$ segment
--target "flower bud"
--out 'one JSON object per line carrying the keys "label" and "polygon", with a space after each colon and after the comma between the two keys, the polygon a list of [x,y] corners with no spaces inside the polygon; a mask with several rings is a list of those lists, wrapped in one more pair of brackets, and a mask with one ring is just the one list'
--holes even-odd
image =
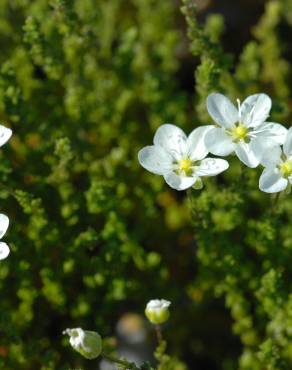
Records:
{"label": "flower bud", "polygon": [[80,328],[75,328],[73,329],[67,329],[62,333],[69,335],[70,339],[69,341],[72,347],[83,356],[88,359],[94,359],[98,357],[101,353],[102,349],[102,341],[101,337],[97,332],[91,331],[85,331]]}
{"label": "flower bud", "polygon": [[147,305],[145,310],[145,314],[148,319],[152,324],[157,324],[155,325],[161,324],[167,321],[169,317],[170,313],[168,307],[172,303],[168,301],[163,299],[160,300],[156,299],[157,300],[153,300],[149,301]]}

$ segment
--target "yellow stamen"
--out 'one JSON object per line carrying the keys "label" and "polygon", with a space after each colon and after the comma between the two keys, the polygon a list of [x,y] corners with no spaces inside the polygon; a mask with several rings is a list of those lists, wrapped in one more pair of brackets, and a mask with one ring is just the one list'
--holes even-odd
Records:
{"label": "yellow stamen", "polygon": [[193,164],[191,160],[187,158],[185,159],[184,159],[179,160],[178,164],[180,173],[181,172],[184,172],[186,175],[190,173],[191,171],[192,164]]}
{"label": "yellow stamen", "polygon": [[248,128],[242,124],[240,123],[239,125],[231,129],[230,132],[231,135],[236,141],[243,140],[246,138],[248,132]]}
{"label": "yellow stamen", "polygon": [[288,177],[292,175],[292,160],[288,160],[284,162],[279,165],[279,168],[281,173],[284,177]]}

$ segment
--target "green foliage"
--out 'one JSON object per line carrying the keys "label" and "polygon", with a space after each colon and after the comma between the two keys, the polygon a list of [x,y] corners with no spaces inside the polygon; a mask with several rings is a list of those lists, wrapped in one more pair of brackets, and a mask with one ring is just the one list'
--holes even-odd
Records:
{"label": "green foliage", "polygon": [[191,42],[190,45],[190,49],[193,55],[200,57],[200,63],[195,72],[196,83],[195,88],[198,95],[198,101],[196,101],[196,109],[200,119],[202,120],[206,120],[208,116],[205,107],[205,101],[210,91],[220,89],[220,76],[228,72],[228,68],[230,68],[232,60],[231,56],[224,53],[223,49],[219,43],[221,35],[224,29],[224,23],[222,17],[219,15],[210,15],[207,20],[204,28],[199,25],[196,18],[197,8],[195,1],[187,0],[182,0],[183,6],[181,7],[181,11],[185,16],[188,28],[187,34]]}
{"label": "green foliage", "polygon": [[166,353],[167,345],[166,341],[162,340],[160,340],[154,354],[157,361],[158,361],[157,370],[186,370],[186,369],[185,365],[175,358],[172,357],[167,354]]}
{"label": "green foliage", "polygon": [[[292,362],[291,339],[291,324],[284,317],[290,321],[291,293],[290,275],[291,271],[291,238],[288,231],[290,227],[289,223],[291,203],[287,197],[276,206],[269,203],[267,197],[252,189],[257,189],[258,171],[249,171],[245,169],[241,174],[235,172],[219,186],[211,185],[196,198],[192,200],[193,215],[198,251],[197,255],[201,263],[199,266],[200,272],[195,285],[198,289],[204,285],[206,290],[211,290],[219,297],[224,296],[226,305],[230,310],[234,322],[233,327],[234,334],[239,335],[243,346],[243,352],[239,362],[240,369],[290,369]],[[266,6],[266,11],[253,31],[258,42],[252,41],[245,46],[236,69],[236,77],[230,85],[224,66],[218,70],[224,80],[217,79],[223,89],[241,96],[257,91],[266,91],[267,87],[279,99],[287,98],[290,93],[289,80],[290,64],[282,57],[282,47],[278,32],[278,27],[285,13],[285,3],[280,1],[269,1]],[[204,77],[197,76],[197,90],[204,87],[209,75],[213,75],[212,69],[203,61],[196,71],[204,71]],[[287,119],[287,112],[284,108],[287,101],[281,100],[275,116],[280,119]],[[194,53],[202,55],[206,51],[202,44]],[[192,1],[185,0],[185,6],[193,5]],[[193,33],[188,33],[191,40],[197,36]],[[234,184],[236,177],[240,180]]]}
{"label": "green foliage", "polygon": [[[125,311],[143,312],[145,304],[151,298],[162,297],[173,301],[171,323],[165,330],[171,356],[165,355],[163,347],[156,353],[163,369],[184,369],[186,365],[174,359],[181,358],[191,369],[196,358],[207,358],[220,369],[273,370],[290,369],[292,364],[291,225],[292,205],[291,196],[282,196],[276,206],[272,206],[268,195],[259,193],[257,183],[259,171],[245,169],[242,174],[235,161],[228,172],[217,180],[209,180],[205,189],[192,193],[193,226],[184,196],[170,191],[159,177],[145,172],[138,164],[137,151],[150,143],[157,127],[164,122],[173,122],[190,132],[198,124],[210,123],[205,107],[205,98],[211,91],[222,91],[234,98],[242,98],[251,93],[265,91],[273,98],[272,120],[289,124],[291,100],[291,68],[283,53],[286,46],[281,27],[291,27],[291,2],[278,0],[268,1],[264,13],[252,31],[254,36],[244,47],[238,59],[226,53],[220,42],[225,29],[222,15],[209,15],[204,23],[198,22],[198,12],[194,0],[182,0],[182,15],[176,1],[123,0],[1,0],[0,5],[0,119],[14,130],[13,138],[1,151],[0,178],[1,212],[8,214],[12,222],[6,237],[12,251],[10,258],[0,263],[1,314],[0,319],[0,367],[9,370],[25,369],[58,370],[76,368],[96,369],[96,363],[87,362],[70,351],[60,337],[63,329],[74,326],[97,331],[104,337],[115,335],[115,323]],[[185,32],[189,36],[191,54],[199,61],[195,71],[188,69],[190,77],[195,74],[195,94],[181,86],[179,79],[186,66]],[[214,346],[208,340],[222,330],[229,337],[225,342],[217,338]],[[228,331],[231,316],[234,336]]]}

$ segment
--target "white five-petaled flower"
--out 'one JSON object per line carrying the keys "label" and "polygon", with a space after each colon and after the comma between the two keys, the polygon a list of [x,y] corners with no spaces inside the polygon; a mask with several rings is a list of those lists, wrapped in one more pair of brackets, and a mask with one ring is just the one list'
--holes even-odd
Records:
{"label": "white five-petaled flower", "polygon": [[206,134],[213,126],[202,126],[197,128],[187,137],[183,131],[175,125],[169,124],[164,124],[157,129],[154,138],[154,145],[145,147],[139,151],[138,156],[139,161],[142,166],[149,171],[155,174],[162,175],[169,186],[177,190],[184,190],[193,186],[197,188],[202,188],[201,177],[208,176],[215,176],[227,169],[229,166],[228,162],[222,159],[214,158],[206,158],[208,151],[205,145],[204,139]]}
{"label": "white five-petaled flower", "polygon": [[284,143],[287,132],[287,129],[278,123],[265,122],[268,116],[271,108],[271,99],[265,94],[258,94],[252,95],[245,99],[241,105],[238,99],[238,109],[234,106],[228,98],[221,94],[217,93],[213,93],[207,97],[207,110],[217,125],[212,128],[206,135],[205,141],[208,151],[215,155],[226,156],[235,152],[239,159],[247,166],[253,168],[258,166],[265,152],[275,145]]}
{"label": "white five-petaled flower", "polygon": [[[6,215],[2,214],[0,214],[0,240],[4,236],[8,228],[9,224],[9,219]],[[0,242],[0,260],[6,259],[10,252],[10,250],[7,244],[3,242]]]}
{"label": "white five-petaled flower", "polygon": [[269,193],[273,193],[280,192],[286,189],[287,187],[292,185],[292,126],[288,131],[286,139],[283,145],[283,151],[280,146],[273,147],[272,150],[267,151],[263,157],[261,163],[265,168],[259,180],[259,188],[263,191]]}

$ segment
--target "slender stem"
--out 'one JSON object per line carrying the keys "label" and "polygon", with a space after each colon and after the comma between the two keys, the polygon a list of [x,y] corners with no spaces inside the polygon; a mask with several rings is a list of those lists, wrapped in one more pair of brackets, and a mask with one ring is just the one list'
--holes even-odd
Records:
{"label": "slender stem", "polygon": [[189,206],[191,213],[194,219],[197,216],[195,207],[194,206],[192,191],[190,188],[188,189],[187,190],[187,195]]}
{"label": "slender stem", "polygon": [[162,341],[163,340],[162,333],[160,325],[155,325],[155,329],[158,342],[159,345]]}
{"label": "slender stem", "polygon": [[282,192],[278,192],[272,200],[271,214],[274,214],[276,210],[277,204],[278,204],[281,193]]}
{"label": "slender stem", "polygon": [[103,353],[102,352],[102,356],[108,360],[112,362],[116,363],[125,367],[125,369],[134,370],[139,370],[139,368],[133,363],[131,363],[125,360],[123,360],[112,355],[107,354]]}
{"label": "slender stem", "polygon": [[274,201],[274,206],[276,206],[279,200],[281,193],[282,192],[277,192],[279,193],[276,193]]}
{"label": "slender stem", "polygon": [[241,181],[245,180],[246,170],[245,166],[240,160],[240,181],[243,182]]}
{"label": "slender stem", "polygon": [[246,183],[248,181],[246,167],[240,160],[240,176],[238,178],[238,186],[240,190],[241,193],[245,193],[247,188]]}
{"label": "slender stem", "polygon": [[192,199],[192,193],[190,188],[188,189],[187,190],[187,197],[191,207],[192,209],[192,202],[193,204]]}
{"label": "slender stem", "polygon": [[167,365],[169,358],[165,353],[167,344],[165,340],[163,338],[161,329],[160,325],[155,325],[156,334],[158,343],[154,354],[156,359],[157,360],[159,365],[157,368],[158,369],[169,369],[169,367]]}

